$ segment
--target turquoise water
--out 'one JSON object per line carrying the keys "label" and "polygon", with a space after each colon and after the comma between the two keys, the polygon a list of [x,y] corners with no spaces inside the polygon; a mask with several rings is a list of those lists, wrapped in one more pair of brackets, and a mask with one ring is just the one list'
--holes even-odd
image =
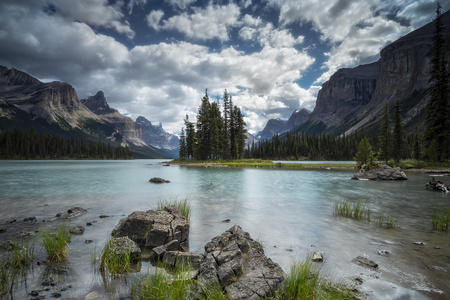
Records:
{"label": "turquoise water", "polygon": [[[48,222],[57,214],[73,206],[80,206],[88,210],[87,214],[69,221],[69,225],[84,225],[91,222],[82,236],[74,236],[70,246],[69,270],[71,275],[63,280],[72,287],[64,293],[80,298],[94,291],[105,293],[105,285],[92,269],[90,257],[94,248],[101,251],[111,231],[120,219],[134,211],[152,209],[160,200],[188,198],[192,205],[190,237],[190,251],[203,253],[203,245],[236,223],[264,245],[265,252],[288,273],[291,262],[305,258],[308,253],[321,250],[325,258],[324,266],[335,277],[347,279],[360,275],[365,281],[361,287],[376,299],[385,298],[420,299],[428,297],[446,299],[450,290],[450,285],[446,279],[450,271],[450,238],[446,232],[439,232],[431,230],[431,214],[436,207],[450,206],[450,195],[425,190],[424,185],[431,177],[427,174],[407,173],[409,180],[400,182],[358,181],[350,180],[353,171],[331,170],[281,170],[218,168],[203,168],[180,166],[163,166],[160,160],[135,160],[131,161],[0,161],[0,224],[14,217],[19,224],[26,217],[34,216],[45,226],[55,226],[59,221]],[[333,216],[334,203],[341,200],[356,201],[361,200],[371,207],[372,215],[391,212],[397,216],[398,228],[392,229],[378,228],[375,223],[342,218]],[[378,262],[380,266],[379,271],[366,270],[351,261],[359,255],[364,255]],[[25,288],[17,290],[17,298],[40,284],[38,275],[42,270],[36,267]],[[158,185],[147,182],[151,177],[162,177],[172,183]],[[384,249],[393,253],[388,256],[378,256],[377,251]],[[441,177],[448,186],[450,177]],[[426,244],[420,247],[413,244],[420,241]],[[90,246],[84,243],[89,239],[94,241]],[[141,273],[151,267],[144,264]],[[223,223],[224,219],[230,219],[231,223]],[[111,216],[100,219],[100,215]]]}

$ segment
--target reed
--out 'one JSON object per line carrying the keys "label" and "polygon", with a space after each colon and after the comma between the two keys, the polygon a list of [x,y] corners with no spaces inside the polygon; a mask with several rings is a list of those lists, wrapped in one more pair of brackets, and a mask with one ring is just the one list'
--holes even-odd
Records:
{"label": "reed", "polygon": [[58,262],[62,261],[66,259],[68,254],[68,244],[71,238],[71,234],[68,228],[63,224],[60,228],[51,233],[46,230],[43,231],[41,237],[42,245],[46,252],[49,260],[52,262]]}
{"label": "reed", "polygon": [[436,208],[432,215],[432,223],[433,229],[439,230],[446,231],[449,229],[450,219],[450,208],[438,208],[437,210]]}
{"label": "reed", "polygon": [[157,268],[153,274],[147,274],[137,278],[132,287],[132,295],[133,299],[147,300],[163,300],[167,299],[176,300],[182,300],[189,299],[193,282],[191,278],[186,278],[185,274],[190,272],[178,270],[173,276],[165,272],[161,269]]}
{"label": "reed", "polygon": [[132,270],[135,264],[132,260],[131,255],[131,249],[127,251],[122,255],[118,255],[115,250],[116,250],[113,245],[110,238],[106,244],[101,256],[100,263],[100,271],[108,271],[113,275],[117,274],[126,273]]}
{"label": "reed", "polygon": [[29,244],[31,243],[27,240],[22,240],[18,242],[14,243],[14,247],[10,250],[9,261],[12,268],[20,268],[24,273],[33,262],[35,257],[34,249],[34,244]]}
{"label": "reed", "polygon": [[361,201],[358,201],[354,203],[350,203],[346,200],[343,200],[343,201],[335,203],[333,214],[335,216],[340,216],[348,218],[360,219],[364,219],[368,221],[370,221],[371,214],[370,207]]}
{"label": "reed", "polygon": [[177,198],[163,201],[159,201],[157,205],[156,210],[164,210],[164,207],[169,206],[171,206],[177,208],[181,213],[188,221],[190,220],[191,212],[191,205],[190,201],[186,198],[182,200],[178,200]]}
{"label": "reed", "polygon": [[193,293],[195,294],[195,298],[201,300],[227,300],[229,299],[228,295],[224,291],[218,284],[214,284],[211,286],[207,286],[200,284],[198,284],[200,291],[199,293]]}
{"label": "reed", "polygon": [[387,212],[389,213],[385,213],[380,215],[375,218],[375,222],[377,223],[379,227],[393,228],[397,227],[398,220],[396,214],[391,211]]}
{"label": "reed", "polygon": [[275,295],[272,299],[277,300],[287,300],[310,299],[358,299],[354,292],[349,288],[337,283],[331,283],[327,278],[321,267],[314,263],[312,261],[309,255],[306,260],[302,262],[297,262],[293,263],[281,289],[277,291]]}

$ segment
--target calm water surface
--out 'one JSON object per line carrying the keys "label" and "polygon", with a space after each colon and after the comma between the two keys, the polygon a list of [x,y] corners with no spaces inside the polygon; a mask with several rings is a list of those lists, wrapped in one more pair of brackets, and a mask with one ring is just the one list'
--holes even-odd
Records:
{"label": "calm water surface", "polygon": [[[94,269],[91,262],[91,254],[101,252],[110,233],[119,220],[134,211],[152,209],[161,200],[189,198],[192,206],[190,237],[190,251],[203,253],[203,246],[214,237],[237,223],[254,238],[262,242],[266,253],[288,273],[291,262],[301,260],[314,251],[321,251],[325,257],[324,268],[334,278],[349,281],[357,275],[365,282],[359,287],[375,299],[448,299],[450,295],[450,238],[447,232],[432,231],[431,214],[436,207],[450,207],[450,195],[425,190],[424,185],[431,177],[427,174],[407,173],[409,180],[401,182],[355,181],[350,179],[353,171],[331,170],[286,170],[207,168],[176,166],[164,167],[159,160],[136,160],[131,161],[0,161],[0,226],[13,217],[21,224],[26,217],[35,216],[42,226],[50,227],[59,225],[58,220],[49,222],[57,214],[77,205],[89,210],[87,214],[69,221],[69,225],[84,225],[86,229],[83,235],[73,237],[70,247],[70,256],[63,272],[56,271],[60,286],[71,286],[63,294],[64,298],[83,299],[88,293],[99,292],[102,298],[113,299],[128,292],[129,284],[118,284],[115,294],[107,293],[109,286]],[[376,223],[342,218],[333,216],[334,203],[342,200],[366,202],[371,207],[372,216],[393,211],[398,218],[398,228],[390,229],[377,227]],[[29,298],[26,293],[40,289],[43,277],[48,276],[49,267],[35,266],[25,282],[16,288],[15,299]],[[351,261],[361,254],[379,263],[379,271],[368,270]],[[170,180],[169,184],[158,185],[149,183],[149,179],[155,176]],[[378,250],[387,250],[392,253],[387,256],[377,255]],[[153,268],[144,263],[140,272],[147,272]],[[450,184],[450,177],[441,177],[446,185]],[[0,239],[7,237],[7,233],[0,233]],[[93,240],[93,244],[87,245],[84,240]],[[231,223],[223,223],[224,219],[230,219]],[[110,218],[98,218],[107,214]],[[414,245],[421,241],[426,245]],[[40,249],[39,240],[35,248]],[[85,226],[90,221],[93,226]]]}

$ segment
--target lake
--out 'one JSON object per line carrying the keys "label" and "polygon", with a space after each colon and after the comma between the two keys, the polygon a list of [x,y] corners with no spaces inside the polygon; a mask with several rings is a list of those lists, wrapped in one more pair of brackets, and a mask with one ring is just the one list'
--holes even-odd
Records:
{"label": "lake", "polygon": [[[173,165],[164,167],[161,160],[134,160],[129,161],[0,161],[0,226],[9,229],[0,234],[0,240],[4,241],[12,231],[9,226],[26,226],[24,218],[34,216],[43,227],[51,228],[62,224],[55,216],[76,205],[87,209],[89,213],[65,222],[68,226],[83,225],[86,229],[84,234],[72,237],[68,261],[56,271],[51,266],[35,265],[26,278],[15,289],[14,298],[23,299],[33,290],[42,290],[42,279],[51,275],[58,278],[58,285],[41,293],[49,298],[54,289],[66,289],[62,293],[64,299],[81,299],[96,292],[106,299],[116,299],[128,295],[129,283],[117,281],[112,293],[110,285],[103,280],[93,266],[91,256],[101,252],[112,230],[120,219],[135,211],[155,208],[159,201],[188,198],[192,206],[189,251],[203,253],[203,246],[213,238],[236,224],[263,244],[266,254],[287,272],[293,261],[303,260],[314,251],[322,252],[325,260],[322,264],[324,271],[337,280],[353,283],[356,276],[364,282],[356,286],[374,299],[448,299],[450,294],[450,238],[447,232],[432,230],[431,215],[437,207],[450,207],[450,195],[426,190],[423,185],[432,178],[427,174],[405,172],[409,180],[392,182],[378,181],[356,181],[350,179],[354,172],[345,170],[294,170],[238,168],[204,168]],[[335,203],[344,200],[351,202],[362,201],[371,207],[371,216],[392,213],[397,217],[397,227],[392,229],[378,227],[377,223],[332,216]],[[370,270],[352,262],[358,256],[366,256],[379,264],[379,270]],[[159,177],[172,181],[167,184],[153,184],[148,182],[151,177]],[[37,239],[35,246],[40,260],[46,258]],[[144,263],[140,272],[152,272],[152,265]],[[450,185],[450,177],[440,177],[446,185]],[[377,253],[385,249],[391,254],[383,256]],[[12,224],[6,223],[13,218],[17,221]],[[93,244],[86,244],[85,240],[92,240]],[[107,214],[107,219],[98,217]],[[228,218],[231,223],[223,223]]]}

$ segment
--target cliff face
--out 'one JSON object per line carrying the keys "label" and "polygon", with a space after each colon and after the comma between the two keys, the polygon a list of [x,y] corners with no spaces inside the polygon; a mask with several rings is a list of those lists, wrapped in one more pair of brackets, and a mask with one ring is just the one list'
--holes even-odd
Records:
{"label": "cliff face", "polygon": [[[402,117],[406,127],[411,129],[415,126],[422,124],[426,116],[425,109],[428,98],[426,90],[429,85],[428,81],[430,66],[432,39],[434,32],[434,23],[429,23],[392,43],[381,50],[379,62],[350,69],[340,69],[324,84],[318,95],[315,108],[308,123],[298,130],[306,130],[319,129],[315,132],[324,132],[336,134],[349,133],[363,126],[368,130],[377,130],[381,117],[381,110],[387,102],[391,108],[395,100],[399,100],[403,113]],[[445,33],[447,42],[447,56],[450,62],[450,15],[450,11],[441,16],[446,29]]]}
{"label": "cliff face", "polygon": [[291,130],[301,125],[306,122],[309,118],[312,112],[304,108],[303,108],[299,110],[295,110],[290,117],[285,125],[285,126],[284,130],[287,131]]}
{"label": "cliff face", "polygon": [[267,123],[264,129],[257,134],[256,138],[259,140],[268,140],[272,138],[276,134],[280,134],[291,130],[301,125],[306,122],[309,118],[312,113],[308,110],[304,108],[303,109],[295,110],[290,117],[287,122],[283,120],[277,119],[270,119]]}
{"label": "cliff face", "polygon": [[142,138],[142,131],[140,126],[134,122],[131,118],[121,115],[116,109],[110,108],[102,91],[98,91],[96,95],[80,100],[87,108],[104,120],[114,125],[118,131],[123,137],[131,142],[136,145],[146,145]]}
{"label": "cliff face", "polygon": [[95,121],[101,121],[98,117],[86,108],[79,100],[76,92],[72,86],[66,83],[57,82],[43,83],[31,76],[25,73],[12,68],[0,67],[0,98],[26,112],[47,120],[49,123],[57,123],[64,127],[68,125],[73,128],[78,128],[83,129],[80,120],[84,120],[91,119]]}
{"label": "cliff face", "polygon": [[152,125],[152,123],[144,117],[140,116],[135,120],[142,130],[142,138],[147,144],[157,148],[164,149],[173,150],[179,148],[179,141],[178,137],[172,134],[168,133],[162,128],[162,124],[156,125]]}
{"label": "cliff face", "polygon": [[319,92],[317,97],[316,106],[310,117],[310,121],[320,121],[329,126],[336,126],[341,125],[344,119],[349,115],[354,114],[359,112],[363,106],[367,105],[371,100],[377,85],[377,81],[376,62],[368,65],[362,65],[351,69],[347,68],[338,70],[335,74],[331,76],[330,80],[323,84],[322,88]]}

